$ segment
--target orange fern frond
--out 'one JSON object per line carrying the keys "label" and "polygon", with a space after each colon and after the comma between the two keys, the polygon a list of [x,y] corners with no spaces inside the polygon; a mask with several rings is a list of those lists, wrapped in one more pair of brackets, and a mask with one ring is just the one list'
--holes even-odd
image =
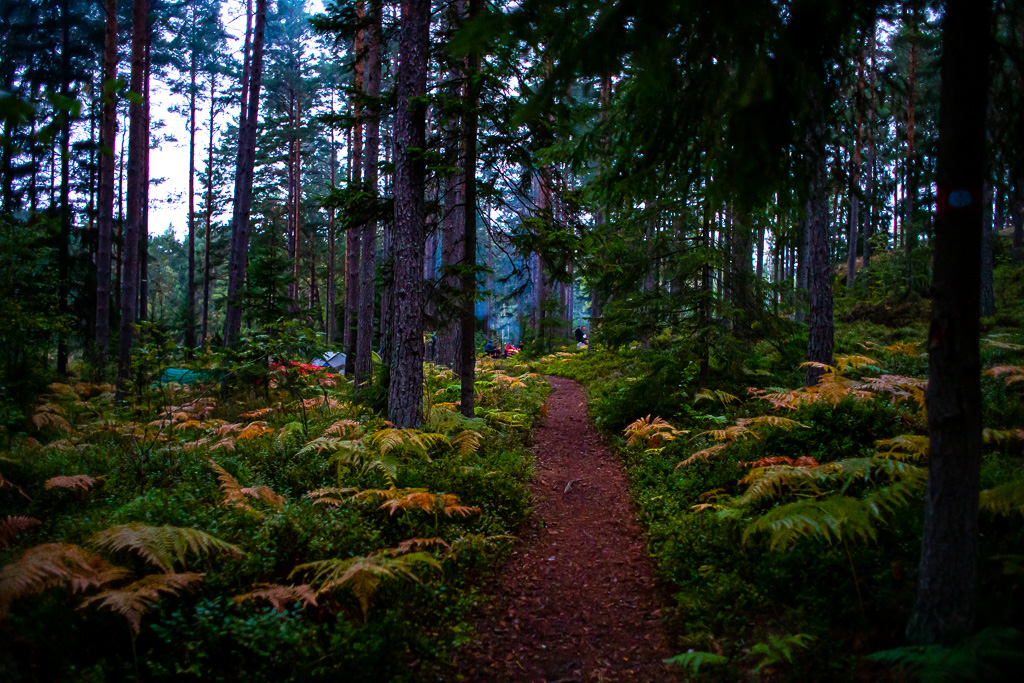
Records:
{"label": "orange fern frond", "polygon": [[454,451],[461,457],[466,457],[477,452],[483,440],[482,436],[479,432],[467,429],[459,432],[451,437],[449,442]]}
{"label": "orange fern frond", "polygon": [[1024,381],[1024,366],[1018,366],[1005,365],[1001,366],[996,366],[985,371],[985,375],[990,375],[994,377],[1003,377],[1007,385],[1019,382]]}
{"label": "orange fern frond", "polygon": [[442,513],[449,517],[459,515],[464,517],[481,512],[479,508],[462,505],[458,497],[452,494],[434,494],[420,490],[414,490],[403,495],[389,492],[379,509],[388,510],[392,516],[400,510],[419,510],[430,513]]}
{"label": "orange fern frond", "polygon": [[1014,429],[1000,430],[985,428],[983,431],[983,442],[987,444],[994,444],[998,445],[1009,444],[1016,444],[1024,442],[1024,429]]}
{"label": "orange fern frond", "polygon": [[310,585],[306,584],[300,585],[285,585],[261,583],[255,585],[255,590],[233,597],[232,601],[238,604],[246,601],[255,599],[268,601],[276,612],[283,612],[286,606],[298,603],[302,607],[318,607],[317,596]]}
{"label": "orange fern frond", "polygon": [[343,419],[335,422],[328,427],[322,435],[323,437],[334,436],[346,439],[352,439],[361,427],[361,423],[355,420],[347,419]]}
{"label": "orange fern frond", "polygon": [[816,467],[820,465],[812,456],[801,456],[795,459],[783,456],[774,456],[772,457],[765,457],[755,461],[739,462],[738,466],[745,466],[755,468],[761,468],[779,465],[787,465],[795,467]]}
{"label": "orange fern frond", "polygon": [[226,437],[219,440],[208,448],[212,451],[222,449],[232,451],[234,451],[236,447],[236,440],[230,437]]}
{"label": "orange fern frond", "polygon": [[14,516],[8,515],[5,520],[0,520],[0,548],[4,548],[12,544],[18,535],[41,524],[40,520],[31,517],[23,516]]}
{"label": "orange fern frond", "polygon": [[408,539],[399,543],[398,547],[391,551],[391,554],[398,555],[405,554],[419,548],[427,548],[442,547],[449,551],[452,547],[441,538],[437,537],[431,538],[414,538]]}
{"label": "orange fern frond", "polygon": [[892,355],[901,355],[911,357],[913,357],[921,355],[919,344],[915,342],[896,342],[893,344],[882,347],[882,351],[883,351]]}
{"label": "orange fern frond", "polygon": [[130,571],[109,564],[101,557],[77,545],[64,543],[46,543],[29,548],[19,558],[0,569],[0,619],[8,613],[10,605],[15,599],[38,594],[68,582],[75,593],[91,587],[98,587],[129,575]]}
{"label": "orange fern frond", "polygon": [[100,481],[98,478],[94,478],[88,475],[80,474],[81,475],[61,476],[53,477],[47,480],[44,485],[44,489],[48,490],[54,488],[74,489],[78,488],[87,491]]}
{"label": "orange fern frond", "polygon": [[266,422],[262,421],[256,421],[245,426],[238,434],[236,438],[239,440],[250,440],[266,434],[271,434],[274,430],[268,426]]}
{"label": "orange fern frond", "polygon": [[82,608],[95,604],[99,607],[121,615],[127,619],[134,633],[139,634],[142,616],[154,606],[162,595],[175,595],[184,590],[192,588],[203,581],[204,573],[165,573],[148,575],[124,587],[105,590],[84,600],[81,605]]}
{"label": "orange fern frond", "polygon": [[40,406],[31,418],[33,423],[37,429],[52,429],[57,431],[68,432],[72,432],[72,426],[65,417],[57,412],[48,410],[43,410],[44,407],[49,408],[51,404],[44,404],[44,406]]}
{"label": "orange fern frond", "polygon": [[265,503],[276,509],[283,507],[288,502],[285,497],[273,491],[269,486],[263,485],[257,485],[259,486],[242,488],[241,491],[244,495],[252,497]]}
{"label": "orange fern frond", "polygon": [[675,439],[686,432],[675,428],[661,417],[653,417],[649,415],[638,419],[625,428],[624,433],[628,437],[627,444],[632,445],[642,444],[647,448],[655,448],[661,446],[666,442]]}
{"label": "orange fern frond", "polygon": [[246,495],[237,479],[225,470],[214,461],[210,460],[211,467],[217,475],[218,482],[224,496],[222,501],[224,504],[245,509],[251,509],[246,499]]}
{"label": "orange fern frond", "polygon": [[719,443],[691,454],[690,456],[676,465],[675,469],[687,466],[694,463],[699,459],[707,460],[712,456],[720,452],[729,446],[729,443]]}
{"label": "orange fern frond", "polygon": [[927,459],[929,451],[929,436],[906,434],[889,439],[879,440],[875,442],[876,447],[889,449],[887,451],[878,453],[878,457],[893,460],[906,461]]}
{"label": "orange fern frond", "polygon": [[226,436],[233,433],[241,431],[245,426],[240,423],[232,423],[228,424],[224,424],[212,430],[212,435],[222,437]]}
{"label": "orange fern frond", "polygon": [[240,413],[239,417],[250,419],[253,419],[266,417],[274,413],[275,409],[272,407],[266,407],[246,412]]}
{"label": "orange fern frond", "polygon": [[217,552],[240,556],[242,551],[236,546],[197,529],[168,526],[153,527],[137,523],[129,523],[108,528],[93,535],[90,540],[91,544],[102,550],[114,551],[126,549],[132,551],[144,560],[168,573],[172,572],[175,562],[184,565],[189,554],[201,556]]}

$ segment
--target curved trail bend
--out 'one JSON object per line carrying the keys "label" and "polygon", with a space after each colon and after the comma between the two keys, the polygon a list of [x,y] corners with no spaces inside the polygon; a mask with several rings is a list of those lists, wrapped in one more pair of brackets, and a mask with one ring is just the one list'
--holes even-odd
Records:
{"label": "curved trail bend", "polygon": [[586,415],[584,390],[577,383],[561,378],[548,378],[554,389],[548,399],[548,412],[535,431],[534,526],[521,533],[522,538],[496,585],[496,597],[479,618],[477,639],[460,652],[455,663],[460,679],[475,681],[583,682],[588,681],[665,681],[674,679],[661,660],[672,655],[659,618],[657,592],[641,528],[636,521],[623,467],[601,440]]}

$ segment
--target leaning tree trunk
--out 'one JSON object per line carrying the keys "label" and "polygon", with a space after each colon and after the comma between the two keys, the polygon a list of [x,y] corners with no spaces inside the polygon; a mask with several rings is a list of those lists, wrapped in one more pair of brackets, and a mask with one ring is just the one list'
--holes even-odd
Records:
{"label": "leaning tree trunk", "polygon": [[360,263],[359,313],[354,378],[357,386],[366,385],[372,378],[372,344],[375,297],[378,163],[380,144],[380,107],[378,101],[381,88],[381,65],[382,33],[380,0],[370,0],[366,37],[367,48],[365,68],[366,108],[364,162],[364,188],[372,199],[372,207],[362,228]]}
{"label": "leaning tree trunk", "polygon": [[974,0],[948,0],[943,25],[938,156],[936,174],[938,197],[935,224],[931,323],[929,335],[929,381],[926,393],[929,436],[929,468],[917,599],[906,632],[911,641],[919,643],[949,643],[969,633],[974,625],[978,553],[978,515],[981,430],[979,315],[985,137],[991,3]]}
{"label": "leaning tree trunk", "polygon": [[[143,103],[140,98],[132,101],[129,108],[129,145],[127,179],[127,207],[123,238],[122,257],[121,313],[120,322],[117,394],[122,399],[130,373],[133,326],[136,318],[139,278],[139,237],[142,227],[146,180],[144,176],[149,138]],[[144,90],[144,81],[146,42],[148,35],[149,0],[139,0],[133,9],[132,30],[130,90],[141,95]]]}
{"label": "leaning tree trunk", "polygon": [[252,51],[248,73],[243,73],[243,79],[247,84],[248,100],[244,102],[245,118],[240,128],[236,168],[235,194],[232,215],[232,236],[229,267],[228,298],[225,320],[224,337],[224,347],[230,347],[236,343],[241,331],[241,296],[247,268],[247,257],[249,238],[249,218],[251,209],[256,140],[256,129],[259,107],[259,95],[262,73],[263,50],[266,19],[266,0],[257,0],[255,24],[252,41]]}
{"label": "leaning tree trunk", "polygon": [[814,386],[823,373],[822,365],[831,365],[833,361],[833,311],[832,274],[829,244],[828,187],[827,183],[828,171],[823,114],[820,103],[814,103],[813,108],[813,118],[807,140],[807,158],[811,168],[807,221],[807,249],[809,260],[807,271],[809,302],[809,330],[807,360],[817,365],[808,365],[805,380],[805,386]]}
{"label": "leaning tree trunk", "polygon": [[95,325],[96,343],[95,370],[99,378],[105,378],[110,339],[111,260],[113,225],[114,182],[115,168],[114,149],[117,132],[117,122],[115,88],[118,55],[117,46],[117,0],[106,0],[105,5],[106,18],[105,23],[103,69],[101,122],[100,122],[97,236],[97,262],[96,321]]}
{"label": "leaning tree trunk", "polygon": [[402,0],[396,111],[394,122],[395,200],[395,220],[393,241],[394,261],[394,348],[389,390],[388,418],[398,428],[420,427],[422,421],[423,363],[424,352],[422,330],[424,228],[424,163],[419,151],[425,147],[425,103],[430,13],[430,0]]}

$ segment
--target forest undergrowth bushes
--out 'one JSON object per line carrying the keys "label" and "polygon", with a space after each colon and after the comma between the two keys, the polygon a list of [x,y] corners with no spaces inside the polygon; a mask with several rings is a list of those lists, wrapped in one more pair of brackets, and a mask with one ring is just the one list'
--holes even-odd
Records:
{"label": "forest undergrowth bushes", "polygon": [[510,536],[528,513],[532,461],[525,441],[547,393],[547,384],[525,370],[481,361],[476,382],[476,416],[469,420],[458,413],[459,381],[448,369],[427,365],[423,430],[395,429],[365,404],[346,379],[309,366],[280,363],[245,369],[254,376],[217,391],[210,385],[143,384],[130,408],[116,408],[112,387],[81,381],[50,385],[33,410],[28,434],[10,436],[10,447],[0,458],[0,641],[0,678],[10,681],[35,680],[213,679],[300,680],[336,679],[339,673],[354,680],[419,680],[469,633],[469,613],[478,590],[511,545]]}
{"label": "forest undergrowth bushes", "polygon": [[902,670],[923,678],[955,663],[961,680],[1001,680],[1020,665],[1020,632],[1024,627],[1024,601],[1019,584],[1024,568],[1024,367],[1024,339],[1018,330],[990,329],[982,344],[984,367],[985,440],[982,478],[981,626],[990,628],[961,647],[920,651],[900,646],[916,590],[928,446],[923,398],[927,369],[923,324],[891,328],[864,321],[837,328],[837,357],[816,388],[807,389],[776,365],[782,357],[757,345],[741,376],[725,377],[721,365],[711,373],[723,382],[699,386],[695,361],[681,353],[676,370],[656,369],[669,352],[655,347],[552,354],[537,363],[538,370],[575,379],[587,385],[591,415],[618,441],[659,573],[676,597],[667,614],[681,654],[673,660],[698,680],[906,680]]}

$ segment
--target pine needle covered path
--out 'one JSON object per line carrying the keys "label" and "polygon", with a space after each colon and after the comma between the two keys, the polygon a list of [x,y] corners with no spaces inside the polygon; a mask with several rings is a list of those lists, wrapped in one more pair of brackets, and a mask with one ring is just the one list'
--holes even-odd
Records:
{"label": "pine needle covered path", "polygon": [[548,413],[536,429],[534,450],[536,473],[532,488],[535,506],[535,524],[520,534],[521,540],[496,585],[496,597],[478,620],[478,637],[459,654],[455,664],[460,679],[474,681],[662,681],[674,679],[661,660],[672,655],[658,613],[658,592],[621,464],[603,443],[586,416],[584,390],[568,379],[549,378],[554,390],[548,400]]}

